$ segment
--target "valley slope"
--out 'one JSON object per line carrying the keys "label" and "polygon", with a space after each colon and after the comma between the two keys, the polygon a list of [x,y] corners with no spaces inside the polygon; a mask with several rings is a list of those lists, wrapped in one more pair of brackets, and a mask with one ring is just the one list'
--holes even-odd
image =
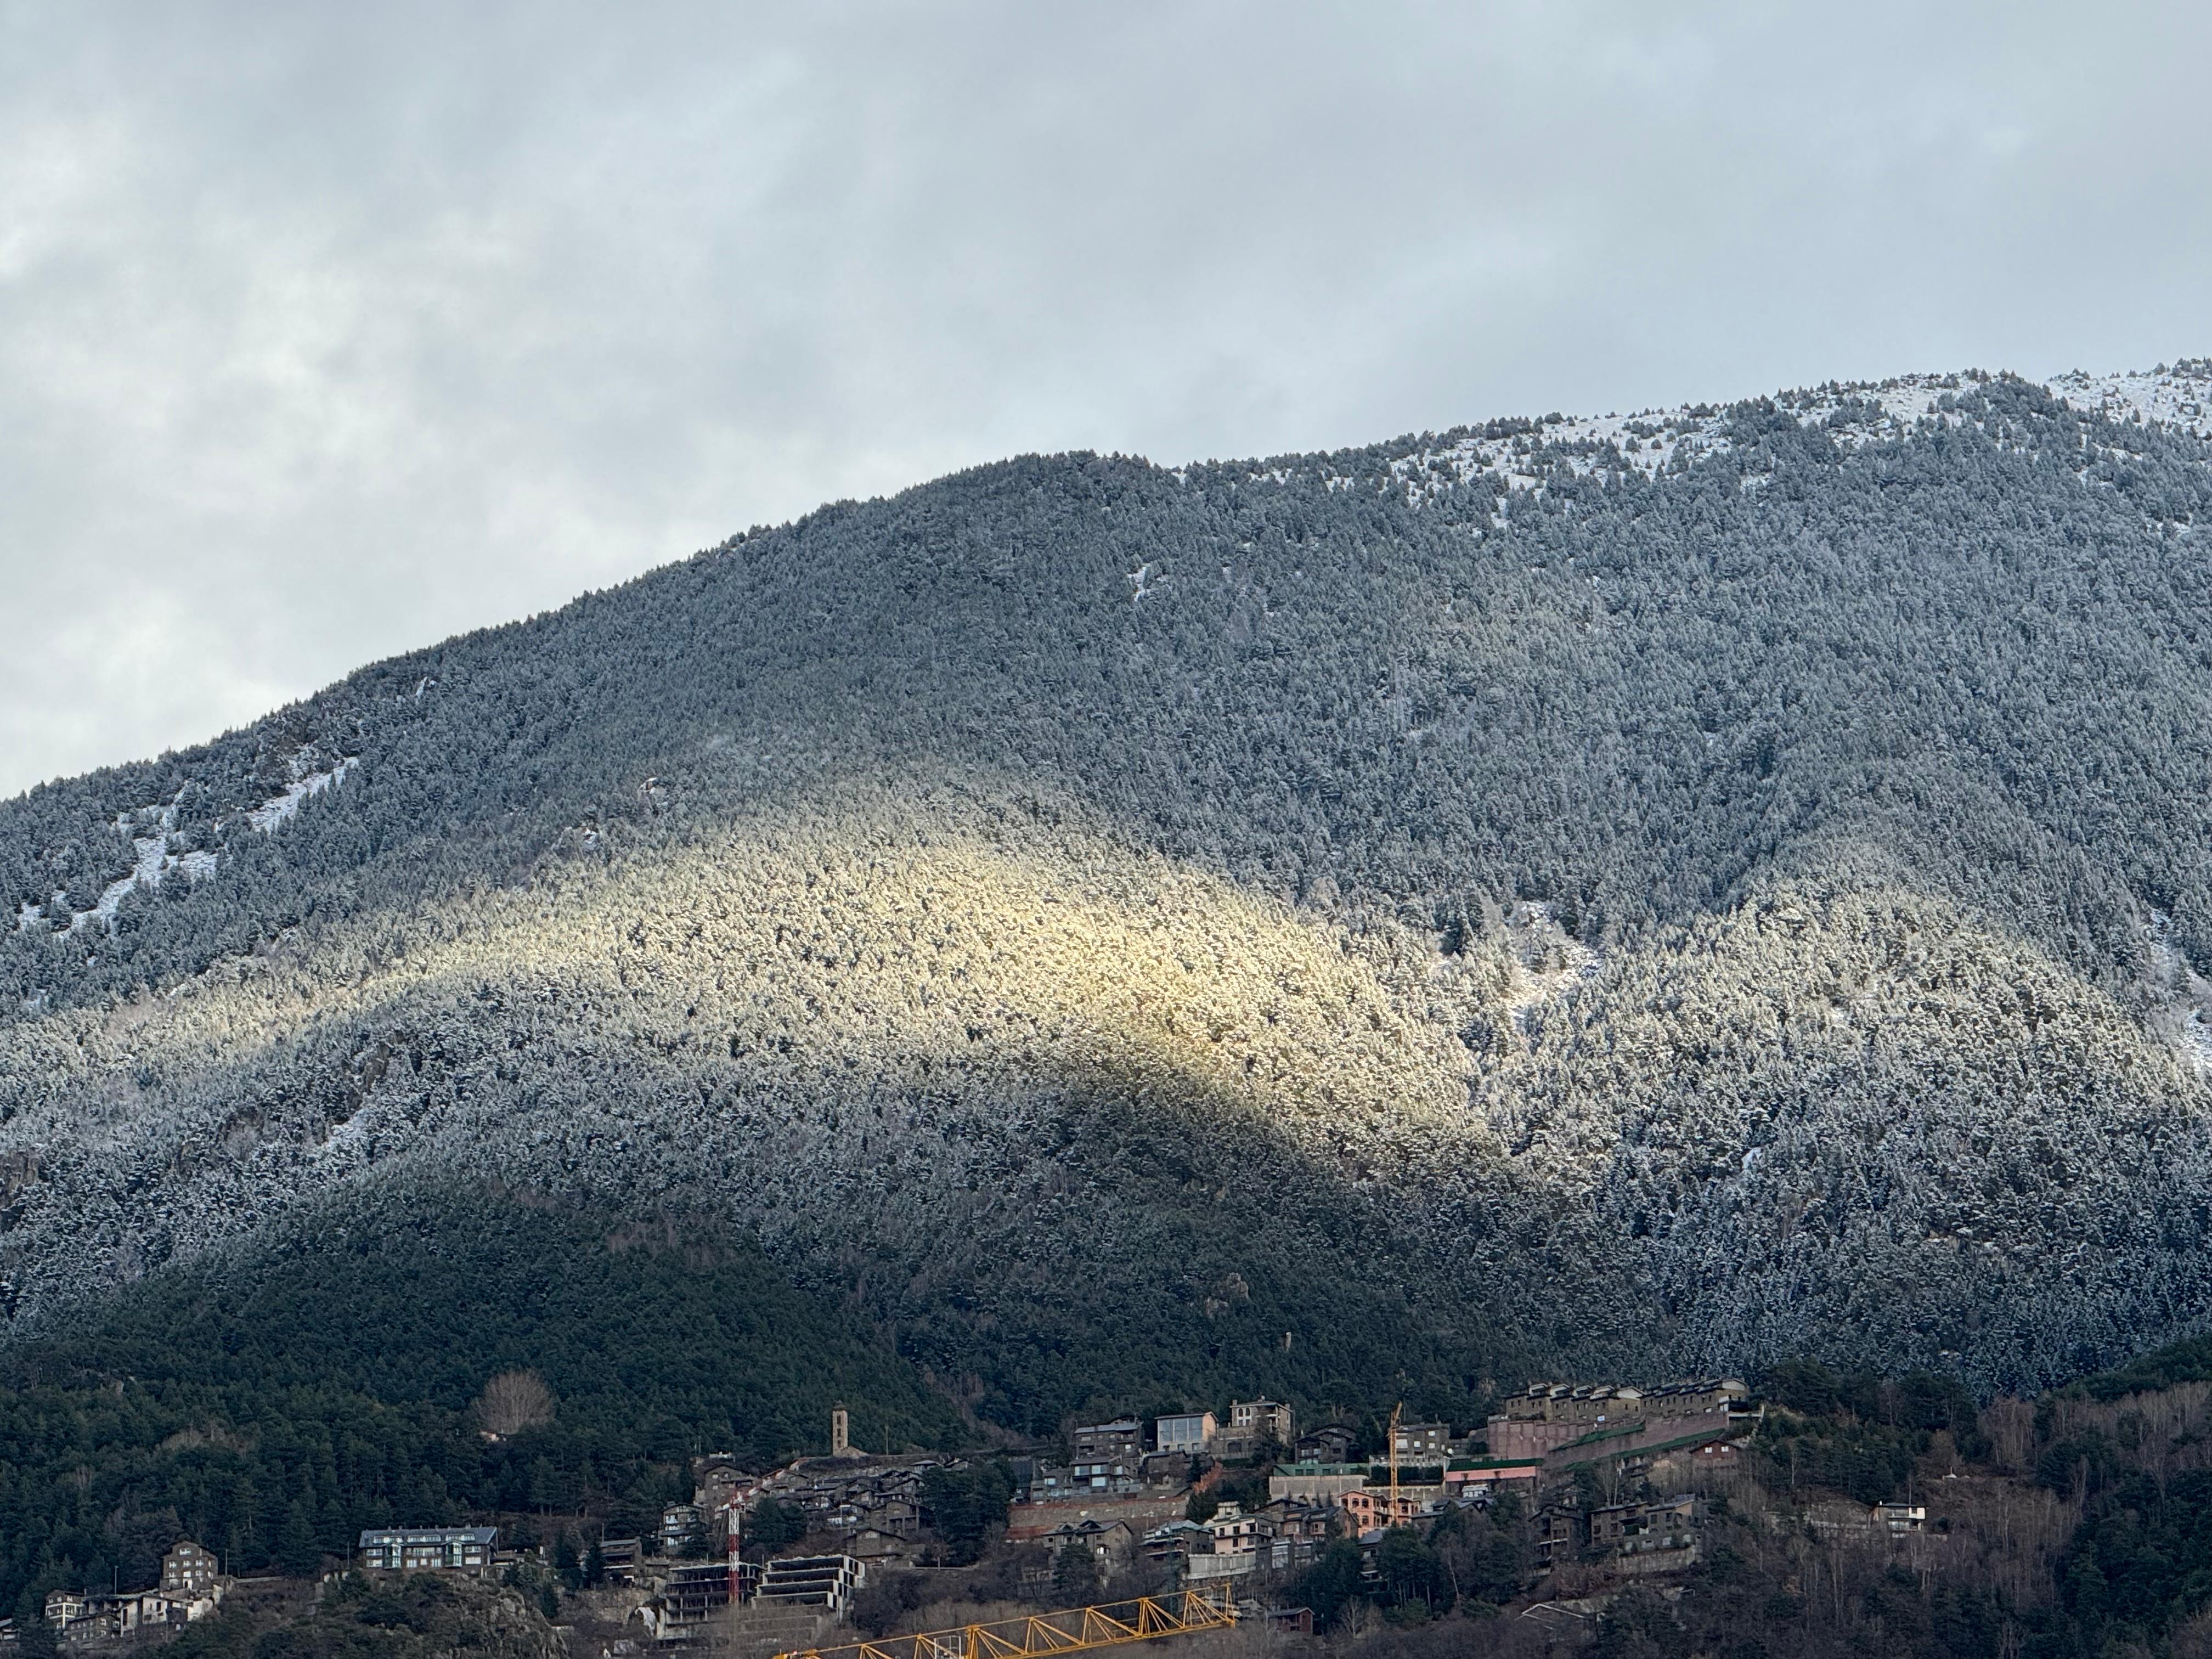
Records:
{"label": "valley slope", "polygon": [[1090,1405],[1260,1388],[1316,1406],[1404,1391],[1461,1420],[1532,1372],[1743,1369],[1790,1355],[2027,1389],[2200,1328],[2212,1304],[2212,1149],[2200,964],[2212,960],[2212,543],[2211,368],[2191,363],[2104,387],[1958,375],[1598,422],[1509,422],[1330,454],[1169,470],[1121,457],[1027,457],[745,536],[562,611],[384,663],[204,748],[40,788],[0,811],[0,1300],[17,1352],[295,1271],[299,1239],[425,1227],[488,1193],[608,1239],[643,1221],[715,1253],[763,1253],[803,1295],[928,1375],[977,1421],[1044,1431]]}

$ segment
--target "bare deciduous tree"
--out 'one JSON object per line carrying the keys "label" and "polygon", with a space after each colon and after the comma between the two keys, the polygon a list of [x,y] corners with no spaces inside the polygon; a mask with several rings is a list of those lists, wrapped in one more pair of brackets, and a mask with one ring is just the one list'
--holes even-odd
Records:
{"label": "bare deciduous tree", "polygon": [[551,1390],[535,1371],[525,1370],[510,1370],[494,1375],[487,1382],[477,1403],[477,1413],[485,1431],[505,1437],[527,1428],[551,1422],[556,1401]]}

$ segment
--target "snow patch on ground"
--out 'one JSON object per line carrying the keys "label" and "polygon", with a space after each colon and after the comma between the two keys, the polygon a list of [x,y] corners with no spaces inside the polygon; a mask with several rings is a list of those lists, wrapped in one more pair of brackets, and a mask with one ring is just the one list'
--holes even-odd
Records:
{"label": "snow patch on ground", "polygon": [[307,770],[310,760],[305,750],[290,763],[295,778],[284,792],[247,812],[248,821],[256,830],[267,835],[294,816],[307,799],[342,784],[347,774],[359,763],[352,757],[342,759],[329,770]]}
{"label": "snow patch on ground", "polygon": [[2143,929],[2148,957],[2147,980],[2158,1006],[2149,1023],[2201,1077],[2212,1078],[2212,984],[2201,976],[2172,938],[2171,915],[2154,908]]}
{"label": "snow patch on ground", "polygon": [[349,1167],[363,1163],[373,1145],[372,1126],[373,1109],[365,1107],[332,1127],[314,1152],[318,1159]]}
{"label": "snow patch on ground", "polygon": [[1444,449],[1428,449],[1394,464],[1394,471],[1420,496],[1449,483],[1464,483],[1486,472],[1497,475],[1510,493],[1538,489],[1547,462],[1563,460],[1577,473],[1585,474],[1601,466],[1655,477],[1680,456],[1686,462],[1727,451],[1731,445],[1721,431],[1726,422],[1722,412],[1702,405],[1674,410],[1577,418],[1550,416],[1529,431],[1504,437],[1467,437]]}
{"label": "snow patch on ground", "polygon": [[219,862],[216,854],[200,849],[171,853],[183,793],[173,801],[117,815],[110,827],[132,845],[133,861],[128,872],[107,885],[90,908],[78,911],[71,907],[66,890],[56,890],[44,902],[21,901],[12,929],[16,934],[48,932],[70,935],[94,927],[112,938],[117,930],[121,904],[135,890],[157,890],[172,873],[192,884],[215,876]]}
{"label": "snow patch on ground", "polygon": [[[1548,471],[1563,465],[1576,474],[1637,471],[1647,477],[1729,452],[1729,408],[1699,404],[1597,416],[1548,416],[1534,422],[1498,422],[1485,433],[1446,436],[1391,462],[1394,482],[1416,502],[1490,474],[1507,495],[1540,489]],[[1839,447],[1850,450],[1905,437],[1926,422],[1960,425],[1969,417],[1942,407],[1943,399],[1989,385],[1996,378],[1978,370],[1954,374],[1905,375],[1875,382],[1832,384],[1775,393],[1771,403],[1804,426],[1824,425]],[[2212,359],[2195,359],[2136,374],[2061,376],[2045,389],[2073,409],[2116,422],[2151,421],[2199,438],[2212,439]],[[1356,480],[1331,473],[1322,480],[1331,489],[1355,488]],[[1279,471],[1250,475],[1253,482],[1283,479]]]}
{"label": "snow patch on ground", "polygon": [[2092,376],[2078,370],[2053,380],[2047,389],[2074,409],[2117,422],[2156,422],[2200,438],[2212,438],[2212,358],[2197,358],[2134,373]]}
{"label": "snow patch on ground", "polygon": [[[1443,447],[1429,447],[1394,464],[1393,470],[1417,498],[1453,483],[1465,483],[1485,473],[1495,474],[1510,493],[1539,489],[1546,468],[1563,463],[1576,474],[1634,471],[1651,478],[1677,464],[1688,465],[1729,452],[1733,446],[1725,430],[1733,417],[1728,408],[1701,404],[1598,416],[1548,416],[1526,431],[1499,436],[1469,435]],[[1805,427],[1828,422],[1836,441],[1847,449],[1901,436],[1929,419],[1957,420],[1937,409],[1942,398],[1987,382],[1988,375],[1972,374],[1905,376],[1878,383],[1829,386],[1777,393],[1771,402]]]}
{"label": "snow patch on ground", "polygon": [[[158,889],[169,873],[179,871],[189,882],[211,878],[217,867],[215,855],[202,850],[171,854],[179,808],[184,795],[180,795],[165,805],[149,806],[117,816],[112,826],[119,836],[131,839],[136,858],[129,873],[108,885],[89,911],[69,911],[65,893],[57,893],[51,902],[58,915],[67,910],[70,933],[96,925],[111,937],[115,933],[121,902],[137,888]],[[18,932],[28,928],[33,908],[26,904],[18,913]],[[141,825],[149,829],[151,834],[136,834]]]}
{"label": "snow patch on ground", "polygon": [[1595,977],[1605,965],[1602,955],[1573,937],[1558,920],[1551,903],[1526,900],[1510,906],[1504,915],[1516,961],[1515,981],[1504,1004],[1516,1029],[1526,1036],[1531,1016],[1544,1006],[1559,999],[1575,985]]}
{"label": "snow patch on ground", "polygon": [[74,926],[84,926],[94,918],[111,936],[114,932],[122,899],[142,885],[150,889],[159,888],[165,872],[167,842],[173,823],[173,806],[164,814],[162,824],[151,836],[133,837],[132,843],[137,857],[131,872],[105,888],[93,911],[75,919]]}

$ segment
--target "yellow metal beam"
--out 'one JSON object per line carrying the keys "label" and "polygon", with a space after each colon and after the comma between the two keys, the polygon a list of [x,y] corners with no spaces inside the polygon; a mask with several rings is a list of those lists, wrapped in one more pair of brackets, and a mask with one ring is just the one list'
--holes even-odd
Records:
{"label": "yellow metal beam", "polygon": [[1237,1616],[1232,1593],[1225,1587],[1214,1592],[1186,1590],[1170,1597],[1142,1597],[1006,1620],[829,1647],[796,1650],[776,1656],[776,1659],[1041,1659],[1233,1626]]}

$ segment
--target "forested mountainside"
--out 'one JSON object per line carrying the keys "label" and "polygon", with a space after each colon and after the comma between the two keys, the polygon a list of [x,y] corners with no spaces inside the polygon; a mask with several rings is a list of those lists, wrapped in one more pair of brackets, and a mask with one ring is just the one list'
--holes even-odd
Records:
{"label": "forested mountainside", "polygon": [[2212,961],[2212,364],[2096,386],[1954,375],[1601,422],[1508,422],[1332,454],[1174,469],[1092,454],[1026,458],[755,532],[559,611],[382,664],[204,749],[42,787],[0,808],[0,1295],[18,1344],[118,1317],[110,1303],[277,1271],[297,1233],[416,1228],[455,1191],[509,1191],[577,1218],[680,1216],[686,1234],[764,1251],[811,1296],[926,1366],[981,1419],[1030,1429],[1131,1390],[1266,1387],[1316,1404],[1416,1382],[1448,1415],[1537,1369],[1654,1374],[1808,1355],[2026,1389],[2198,1328],[2212,1304],[2212,1157],[2202,963]]}

